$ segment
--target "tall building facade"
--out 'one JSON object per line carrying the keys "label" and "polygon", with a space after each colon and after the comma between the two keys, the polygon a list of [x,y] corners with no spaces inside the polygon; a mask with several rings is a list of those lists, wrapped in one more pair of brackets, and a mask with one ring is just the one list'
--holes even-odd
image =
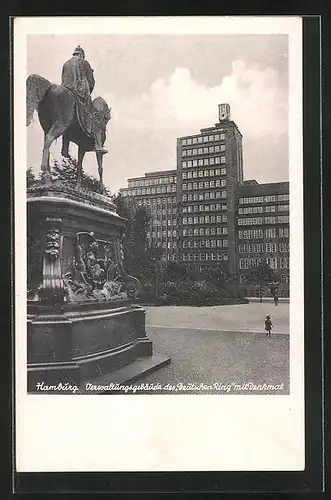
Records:
{"label": "tall building facade", "polygon": [[163,249],[163,258],[169,261],[177,261],[177,244],[178,240],[177,219],[177,181],[176,170],[171,170],[147,173],[142,177],[132,178],[128,179],[128,187],[120,190],[120,194],[125,197],[134,197],[138,207],[143,205],[150,214],[150,224],[147,236],[151,245],[155,247],[159,247]]}
{"label": "tall building facade", "polygon": [[235,248],[236,206],[236,193],[238,185],[243,183],[242,136],[236,124],[231,120],[229,104],[220,104],[219,109],[219,121],[214,126],[201,129],[199,133],[177,138],[177,191],[178,229],[180,237],[178,248],[178,261],[183,262],[194,262],[199,263],[200,267],[222,261],[231,272],[235,272],[236,268]]}
{"label": "tall building facade", "polygon": [[[240,276],[244,277],[247,270],[260,264],[264,260],[273,271],[276,278],[277,288],[280,294],[288,297],[289,289],[289,246],[290,242],[289,225],[289,182],[259,184],[255,181],[246,181],[238,189],[236,241],[236,247],[237,269]],[[254,296],[258,294],[258,286],[248,286],[247,294]]]}

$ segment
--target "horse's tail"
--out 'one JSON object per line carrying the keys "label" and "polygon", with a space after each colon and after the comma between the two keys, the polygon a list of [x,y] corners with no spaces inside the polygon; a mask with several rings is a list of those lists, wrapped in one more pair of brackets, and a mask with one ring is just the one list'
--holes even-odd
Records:
{"label": "horse's tail", "polygon": [[39,104],[42,100],[45,94],[48,89],[52,84],[46,79],[36,74],[33,74],[27,77],[26,84],[26,112],[27,126],[31,123],[33,116],[34,112],[37,108]]}

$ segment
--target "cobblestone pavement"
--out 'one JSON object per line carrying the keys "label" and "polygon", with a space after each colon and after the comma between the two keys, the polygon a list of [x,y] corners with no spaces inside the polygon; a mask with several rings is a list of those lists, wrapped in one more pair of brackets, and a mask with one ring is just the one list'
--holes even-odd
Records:
{"label": "cobblestone pavement", "polygon": [[[244,306],[190,307],[146,307],[147,335],[153,341],[154,353],[171,356],[171,363],[141,379],[138,383],[151,384],[160,388],[156,391],[150,391],[151,394],[275,394],[289,394],[289,363],[288,304],[282,304],[276,307],[272,304],[249,304]],[[269,312],[279,333],[273,333],[269,339],[264,334],[264,318]],[[273,390],[270,385],[278,387]]]}

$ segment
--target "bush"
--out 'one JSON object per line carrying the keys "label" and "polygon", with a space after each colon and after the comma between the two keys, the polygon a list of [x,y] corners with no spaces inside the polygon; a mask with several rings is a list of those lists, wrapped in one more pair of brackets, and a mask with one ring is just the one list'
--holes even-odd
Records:
{"label": "bush", "polygon": [[156,296],[156,283],[152,281],[145,282],[142,287],[142,291],[140,295],[140,301],[156,305],[184,305],[201,306],[244,303],[248,302],[240,295],[238,295],[237,287],[234,285],[230,288],[219,289],[214,285],[205,280],[183,279],[179,282],[173,281],[163,282],[158,287],[158,296]]}

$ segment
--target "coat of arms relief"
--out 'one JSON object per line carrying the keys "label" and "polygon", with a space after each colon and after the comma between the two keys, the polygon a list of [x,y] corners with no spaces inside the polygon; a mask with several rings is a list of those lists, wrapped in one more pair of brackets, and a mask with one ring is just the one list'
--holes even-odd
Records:
{"label": "coat of arms relief", "polygon": [[[124,272],[121,246],[118,241],[108,241],[94,238],[94,232],[80,232],[76,234],[75,251],[72,261],[72,266],[64,275],[63,279],[67,290],[67,302],[77,302],[87,300],[95,300],[99,301],[124,299],[135,294],[138,280],[134,287],[132,282],[136,279],[128,275]],[[129,281],[132,286],[127,286]]]}

